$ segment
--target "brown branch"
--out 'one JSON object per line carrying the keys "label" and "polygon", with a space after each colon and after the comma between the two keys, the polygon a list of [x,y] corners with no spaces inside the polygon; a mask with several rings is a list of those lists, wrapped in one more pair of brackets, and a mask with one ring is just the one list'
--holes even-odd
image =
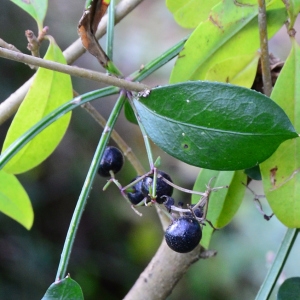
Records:
{"label": "brown branch", "polygon": [[102,73],[90,70],[72,66],[66,65],[32,56],[2,48],[0,48],[0,57],[40,67],[68,74],[74,76],[88,79],[97,81],[122,88],[132,91],[142,91],[150,88],[145,85],[140,83],[132,82],[112,76],[108,76],[106,73]]}
{"label": "brown branch", "polygon": [[177,283],[186,272],[191,265],[200,259],[208,258],[216,255],[216,251],[206,251],[199,246],[190,253],[182,254],[172,251],[163,240],[162,244],[146,268],[140,275],[138,279],[123,300],[164,300],[169,296]]}
{"label": "brown branch", "polygon": [[262,77],[263,81],[263,86],[264,94],[268,96],[270,96],[272,91],[272,81],[270,68],[269,57],[268,42],[267,25],[266,12],[265,1],[263,0],[258,0],[259,9],[258,16],[258,21],[260,37],[261,60]]}
{"label": "brown branch", "polygon": [[[25,96],[27,92],[33,81],[33,77],[32,77],[10,96],[6,100],[1,102],[0,107],[0,125],[6,121],[10,117],[15,113]],[[136,7],[144,0],[123,0],[117,5],[115,19],[116,23],[118,23]],[[85,51],[81,43],[81,39],[78,39],[72,44],[63,52],[65,57],[68,64],[71,64],[82,55]],[[103,36],[106,32],[107,20],[108,20],[107,16],[104,16],[101,21],[96,32],[96,36],[98,39]]]}

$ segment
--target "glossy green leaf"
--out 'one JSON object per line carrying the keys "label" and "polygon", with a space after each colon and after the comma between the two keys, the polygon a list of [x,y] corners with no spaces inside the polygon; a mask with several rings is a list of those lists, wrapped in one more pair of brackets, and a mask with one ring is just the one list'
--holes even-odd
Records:
{"label": "glossy green leaf", "polygon": [[300,299],[300,277],[293,277],[285,280],[280,287],[278,291],[277,298],[277,300],[295,300]]}
{"label": "glossy green leaf", "polygon": [[48,0],[10,0],[17,5],[33,17],[36,21],[40,31],[43,27],[43,23],[47,10],[48,4]]}
{"label": "glossy green leaf", "polygon": [[32,227],[34,215],[30,200],[26,192],[18,180],[14,175],[7,173],[0,169],[0,211],[13,219],[22,225],[28,230]]}
{"label": "glossy green leaf", "polygon": [[239,56],[232,57],[216,64],[209,69],[206,74],[205,80],[212,81],[225,82],[245,87],[250,88],[253,84],[257,71],[257,67],[260,56],[258,52],[255,52],[254,54]]}
{"label": "glossy green leaf", "polygon": [[161,148],[169,154],[189,164],[209,169],[220,170],[236,170],[250,168],[268,158],[276,149],[284,141],[298,136],[283,110],[269,98],[252,90],[228,84],[220,83],[195,81],[161,87],[153,89],[148,97],[134,100],[134,104],[149,137]]}
{"label": "glossy green leaf", "polygon": [[[211,192],[208,209],[207,218],[213,224],[215,228],[221,228],[227,225],[232,219],[240,206],[244,196],[245,191],[245,187],[242,182],[246,183],[246,175],[241,171],[234,171],[226,172],[201,169],[197,178],[193,190],[204,192],[208,183],[211,178],[214,178],[212,182],[213,187],[229,186],[230,187]],[[208,224],[202,228],[202,238],[200,243],[204,248],[208,249],[214,229]],[[197,203],[199,200],[199,196],[193,194],[192,199],[192,203]]]}
{"label": "glossy green leaf", "polygon": [[[2,152],[10,145],[35,124],[58,107],[72,98],[72,87],[71,80],[69,75],[41,68],[39,68],[30,89],[13,120],[5,139]],[[43,131],[16,154],[4,168],[6,172],[16,174],[24,172],[36,166],[46,159],[55,149],[61,140],[68,126],[70,120],[71,114],[69,113],[55,122]],[[63,54],[53,39],[45,56],[45,59],[62,63],[66,63]]]}
{"label": "glossy green leaf", "polygon": [[82,300],[84,299],[83,295],[82,290],[79,284],[68,276],[67,277],[59,281],[55,282],[49,287],[44,296],[42,299],[43,300]]}
{"label": "glossy green leaf", "polygon": [[[181,82],[189,80],[204,80],[208,71],[216,65],[229,59],[233,59],[234,56],[247,58],[245,57],[252,55],[259,49],[259,34],[257,22],[257,18],[258,10],[257,5],[242,5],[238,1],[225,0],[213,8],[209,19],[198,26],[185,44],[184,48],[180,53],[171,74],[170,81],[172,83]],[[270,39],[282,26],[287,18],[286,10],[283,4],[280,0],[273,0],[267,4],[268,35]],[[235,77],[230,68],[221,70],[224,72],[220,78]],[[239,67],[237,72],[240,73]]]}
{"label": "glossy green leaf", "polygon": [[124,106],[124,111],[126,119],[130,122],[137,125],[138,123],[135,116],[134,112],[131,106],[128,101],[127,101]]}
{"label": "glossy green leaf", "polygon": [[255,166],[253,167],[245,170],[245,174],[251,179],[259,181],[262,180],[261,174],[259,166]]}
{"label": "glossy green leaf", "polygon": [[[299,139],[293,139],[283,143],[273,155],[260,166],[263,180],[264,191],[267,199],[272,209],[276,216],[282,223],[291,228],[300,228],[300,200],[299,196],[300,192],[300,143]],[[297,130],[300,130],[300,47],[294,39],[293,46],[289,56],[277,80],[274,88],[271,97],[277,104],[281,106],[286,113]]]}
{"label": "glossy green leaf", "polygon": [[209,0],[211,1],[203,0],[205,1],[197,0],[166,0],[166,5],[173,15],[176,22],[183,27],[188,28],[194,28],[201,22],[207,19],[211,10],[217,3],[222,2],[219,0]]}

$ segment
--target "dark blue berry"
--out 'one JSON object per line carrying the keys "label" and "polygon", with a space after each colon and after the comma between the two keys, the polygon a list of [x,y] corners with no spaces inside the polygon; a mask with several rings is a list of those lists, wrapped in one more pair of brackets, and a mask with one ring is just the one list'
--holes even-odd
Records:
{"label": "dark blue berry", "polygon": [[[194,215],[198,218],[202,218],[203,216],[203,207],[198,207],[193,209]],[[192,208],[196,205],[192,204],[191,207]]]}
{"label": "dark blue berry", "polygon": [[163,203],[166,208],[168,211],[169,212],[171,212],[171,205],[172,207],[175,203],[174,199],[172,197],[166,196],[161,197],[165,199],[165,201]]}
{"label": "dark blue berry", "polygon": [[[128,198],[133,205],[137,205],[138,204],[145,198],[141,190],[142,184],[142,180],[141,180],[136,183],[136,184],[131,187],[132,191],[133,192],[128,192],[127,195]],[[141,177],[139,176],[138,176],[131,181],[131,182],[135,181],[137,179]]]}
{"label": "dark blue berry", "polygon": [[110,175],[110,171],[113,171],[114,173],[115,174],[120,171],[122,167],[124,162],[124,158],[122,153],[119,149],[115,147],[110,146],[105,149],[105,150],[101,161],[98,170],[98,174],[103,177],[109,177]]}
{"label": "dark blue berry", "polygon": [[[173,187],[171,186],[167,183],[160,177],[161,178],[157,178],[156,191],[156,202],[160,204],[162,204],[165,200],[166,199],[162,196],[172,196],[173,191]],[[142,182],[142,192],[146,198],[147,196],[149,201],[152,199],[149,196],[149,191],[153,181],[153,175],[150,175],[152,176],[145,177]],[[172,180],[169,175],[162,171],[158,171],[158,174],[165,178],[169,181],[172,182]]]}
{"label": "dark blue berry", "polygon": [[191,251],[196,248],[200,241],[202,236],[201,228],[197,220],[193,217],[188,216],[184,216],[174,220],[171,224],[167,229],[165,233],[165,238],[166,242],[170,248],[176,252],[181,253],[186,253]]}

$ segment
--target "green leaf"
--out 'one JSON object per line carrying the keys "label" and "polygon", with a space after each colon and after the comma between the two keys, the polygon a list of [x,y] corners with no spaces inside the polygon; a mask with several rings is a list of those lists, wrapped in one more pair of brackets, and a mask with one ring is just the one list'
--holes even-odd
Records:
{"label": "green leaf", "polygon": [[176,22],[183,27],[188,28],[194,28],[201,22],[207,19],[211,10],[217,3],[222,2],[219,0],[202,1],[200,0],[166,0],[166,5],[173,15]]}
{"label": "green leaf", "polygon": [[124,106],[124,111],[126,119],[130,122],[137,125],[138,123],[135,116],[134,112],[131,106],[127,100]]}
{"label": "green leaf", "polygon": [[255,166],[253,167],[245,170],[245,174],[250,178],[254,180],[261,181],[262,179],[260,170],[259,166]]}
{"label": "green leaf", "polygon": [[[202,169],[197,178],[193,190],[205,192],[207,184],[211,178],[215,178],[212,182],[212,187],[230,186],[227,188],[212,192],[210,195],[207,218],[217,228],[221,228],[227,225],[232,219],[240,206],[244,196],[245,191],[245,187],[242,182],[246,183],[246,175],[241,171],[236,171],[224,172]],[[202,238],[200,243],[204,248],[208,249],[214,229],[208,224],[202,228]],[[199,200],[199,196],[193,194],[192,199],[192,203],[197,203]]]}
{"label": "green leaf", "polygon": [[1,170],[0,171],[0,211],[13,219],[18,222],[22,225],[28,230],[32,227],[34,215],[30,200],[26,192],[16,177]]}
{"label": "green leaf", "polygon": [[[299,180],[300,178],[300,143],[299,139],[294,139],[284,142],[270,158],[260,165],[263,181],[265,195],[274,213],[279,220],[288,227],[293,228],[300,228],[300,198],[299,200],[300,184]],[[277,104],[281,106],[286,113],[297,130],[300,130],[300,88],[299,84],[300,80],[300,47],[293,38],[293,47],[277,80],[272,93],[271,97]]]}
{"label": "green leaf", "polygon": [[43,26],[43,22],[47,11],[48,4],[48,0],[10,0],[17,5],[25,11],[35,19],[38,25],[39,30],[42,30]]}
{"label": "green leaf", "polygon": [[147,98],[134,99],[134,104],[147,133],[154,142],[167,153],[186,163],[200,167],[217,170],[236,170],[250,168],[268,158],[276,149],[284,141],[298,136],[283,110],[269,98],[252,90],[228,84],[197,81],[199,82],[189,82],[161,87],[153,89]]}
{"label": "green leaf", "polygon": [[282,1],[287,4],[286,5],[287,10],[290,21],[290,22],[288,25],[288,29],[292,29],[293,28],[298,15],[300,11],[300,0],[284,0],[286,1]]}
{"label": "green leaf", "polygon": [[[72,98],[72,86],[70,76],[65,74],[41,68],[37,72],[33,83],[30,89],[13,120],[5,139],[2,152],[10,145],[29,129],[44,117],[49,114],[58,107]],[[56,121],[50,126],[43,131],[14,156],[8,164],[4,168],[6,172],[16,174],[24,172],[36,166],[46,159],[55,149],[61,140],[68,126],[71,115],[70,113]],[[45,57],[45,59],[62,63],[66,63],[63,55],[60,49],[51,38],[51,42]]]}
{"label": "green leaf", "polygon": [[280,287],[278,291],[277,298],[277,300],[295,300],[300,299],[300,277],[293,277],[285,280]]}
{"label": "green leaf", "polygon": [[[208,71],[218,64],[227,60],[232,60],[234,56],[247,58],[255,53],[260,48],[259,39],[259,32],[257,22],[257,18],[258,10],[257,5],[242,5],[240,1],[224,0],[213,8],[208,20],[200,24],[193,32],[180,53],[171,74],[170,81],[172,83],[181,82],[189,80],[205,80]],[[286,10],[282,2],[278,0],[274,0],[267,4],[268,35],[270,39],[282,26],[287,19]],[[232,65],[229,69],[222,69],[223,73],[218,76],[223,79],[231,78],[236,76],[231,69]],[[241,73],[240,66],[237,70],[237,74]],[[238,64],[243,64],[237,60]]]}
{"label": "green leaf", "polygon": [[232,57],[221,62],[217,63],[207,71],[206,75],[205,80],[210,81],[226,82],[229,83],[249,88],[252,86],[257,72],[257,67],[260,56],[258,52],[255,52],[254,54],[239,56]]}
{"label": "green leaf", "polygon": [[79,284],[68,276],[67,277],[59,281],[54,282],[48,289],[45,294],[42,300],[82,300],[84,299],[83,295],[82,290]]}

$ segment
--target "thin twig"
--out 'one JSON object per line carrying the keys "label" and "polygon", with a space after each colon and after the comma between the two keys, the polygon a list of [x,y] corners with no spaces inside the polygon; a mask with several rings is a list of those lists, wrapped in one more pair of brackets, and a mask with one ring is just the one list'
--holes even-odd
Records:
{"label": "thin twig", "polygon": [[38,39],[35,35],[33,31],[29,30],[26,30],[25,33],[25,35],[28,41],[28,44],[27,49],[31,51],[32,55],[32,56],[39,57],[40,57],[39,48],[40,50],[40,43]]}
{"label": "thin twig", "polygon": [[[113,130],[111,134],[111,138],[113,139],[124,154],[132,165],[138,174],[139,175],[146,173],[145,169],[143,167],[140,162],[137,158],[132,150],[117,132],[116,130]],[[107,121],[103,117],[93,106],[93,105],[88,102],[80,106],[82,107],[104,128],[105,128]]]}
{"label": "thin twig", "polygon": [[64,73],[74,76],[85,78],[101,82],[128,90],[137,91],[142,91],[150,88],[145,85],[140,83],[132,82],[115,77],[106,75],[107,74],[94,71],[77,67],[66,65],[32,56],[17,52],[2,48],[0,48],[0,57],[37,66]]}
{"label": "thin twig", "polygon": [[263,81],[263,86],[264,94],[268,96],[270,96],[272,91],[272,81],[270,67],[269,56],[268,43],[267,24],[266,13],[265,0],[258,0],[259,9],[258,16],[258,21],[260,37],[261,60],[262,77]]}

